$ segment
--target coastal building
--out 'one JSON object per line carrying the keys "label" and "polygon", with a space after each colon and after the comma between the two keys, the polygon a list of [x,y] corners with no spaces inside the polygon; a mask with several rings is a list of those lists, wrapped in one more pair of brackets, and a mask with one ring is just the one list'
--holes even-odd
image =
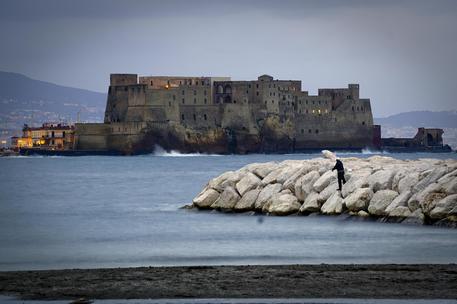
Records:
{"label": "coastal building", "polygon": [[350,84],[345,88],[329,88],[319,89],[316,96],[302,90],[302,83],[298,80],[280,80],[268,75],[261,75],[256,80],[246,81],[233,81],[228,77],[184,77],[150,76],[139,77],[135,74],[111,74],[104,123],[96,124],[76,124],[75,135],[75,149],[89,151],[109,151],[123,154],[150,153],[156,145],[185,152],[238,153],[261,152],[293,152],[324,148],[339,149],[360,149],[372,146],[373,138],[373,121],[370,100],[359,96],[359,84]]}
{"label": "coastal building", "polygon": [[11,137],[11,146],[16,149],[26,148],[52,150],[68,150],[73,149],[74,135],[74,126],[60,123],[45,123],[38,127],[29,127],[28,125],[24,125],[22,132],[22,137]]}

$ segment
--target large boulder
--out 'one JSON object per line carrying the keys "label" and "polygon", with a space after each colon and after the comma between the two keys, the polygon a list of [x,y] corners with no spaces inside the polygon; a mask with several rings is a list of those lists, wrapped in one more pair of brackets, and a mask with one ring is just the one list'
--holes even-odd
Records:
{"label": "large boulder", "polygon": [[254,189],[245,193],[241,198],[236,204],[234,208],[237,211],[241,211],[239,212],[246,211],[250,211],[255,209],[255,203],[261,190],[259,189]]}
{"label": "large boulder", "polygon": [[352,193],[358,189],[368,187],[369,185],[367,180],[367,176],[371,173],[371,169],[370,171],[365,170],[365,171],[360,172],[352,174],[352,175],[342,187],[342,193],[343,197],[347,197]]}
{"label": "large boulder", "polygon": [[313,187],[316,192],[320,192],[328,186],[332,181],[336,179],[336,173],[331,171],[328,171],[323,174],[323,175],[319,177],[313,185]]}
{"label": "large boulder", "polygon": [[368,177],[368,183],[371,189],[375,192],[381,190],[391,189],[394,172],[390,170],[379,170],[373,174]]}
{"label": "large boulder", "polygon": [[362,210],[366,211],[368,207],[369,203],[372,198],[374,193],[373,192],[370,188],[361,188],[354,191],[354,192],[344,199],[345,206],[346,206],[348,210],[356,212]]}
{"label": "large boulder", "polygon": [[327,201],[323,204],[321,208],[321,212],[324,214],[338,214],[342,213],[343,209],[343,198],[342,200],[341,195],[339,192],[335,192],[331,197],[327,199]]}
{"label": "large boulder", "polygon": [[201,192],[197,197],[193,199],[193,204],[199,208],[208,208],[219,198],[220,194],[215,190],[211,188],[206,188],[206,190]]}
{"label": "large boulder", "polygon": [[395,191],[391,190],[380,190],[375,193],[374,194],[372,198],[368,207],[368,212],[372,215],[378,216],[382,216],[387,215],[385,211],[385,210],[388,206],[398,195],[399,194]]}
{"label": "large boulder", "polygon": [[386,209],[385,212],[389,214],[390,212],[398,207],[408,207],[407,205],[408,201],[412,195],[412,192],[408,190],[409,191],[405,191],[399,194]]}
{"label": "large boulder", "polygon": [[287,167],[278,165],[277,167],[265,176],[262,180],[262,184],[265,185],[276,183],[277,183],[277,179],[282,173],[283,172],[288,170],[288,168]]}
{"label": "large boulder", "polygon": [[409,172],[399,180],[398,185],[398,191],[399,193],[403,193],[407,191],[410,191],[414,185],[418,183],[419,179],[419,173],[417,172]]}
{"label": "large boulder", "polygon": [[236,185],[237,190],[241,196],[248,191],[254,189],[258,186],[260,185],[261,181],[259,177],[258,177],[254,174],[250,172],[249,172],[245,174],[245,175]]}
{"label": "large boulder", "polygon": [[388,215],[389,215],[389,217],[399,218],[403,218],[410,217],[412,213],[411,212],[408,207],[404,206],[398,206],[390,211]]}
{"label": "large boulder", "polygon": [[416,184],[413,188],[413,192],[419,192],[425,189],[426,187],[435,182],[447,173],[447,167],[443,167],[439,166],[441,167],[437,167],[432,170]]}
{"label": "large boulder", "polygon": [[[323,190],[319,193],[318,201],[324,202],[328,200],[334,193],[338,192],[338,183],[335,181],[333,181]],[[341,197],[341,194],[340,195]]]}
{"label": "large boulder", "polygon": [[225,210],[229,210],[233,209],[236,204],[239,200],[240,196],[236,190],[232,187],[229,186],[225,188],[225,189],[221,194],[217,200],[211,205],[211,208],[216,209]]}
{"label": "large boulder", "polygon": [[446,197],[437,202],[434,208],[432,209],[430,213],[430,217],[433,219],[441,219],[447,217],[448,215],[452,215],[453,212],[457,211],[457,194],[453,194]]}
{"label": "large boulder", "polygon": [[311,166],[305,165],[303,165],[289,177],[287,179],[283,184],[283,188],[285,189],[289,189],[294,192],[295,191],[295,187],[296,181],[307,173],[310,167]]}
{"label": "large boulder", "polygon": [[255,209],[261,210],[266,202],[270,199],[273,194],[279,193],[282,189],[282,185],[277,183],[275,184],[269,184],[264,188],[261,190],[256,200],[255,205]]}
{"label": "large boulder", "polygon": [[270,213],[276,215],[287,215],[289,214],[298,212],[300,207],[300,203],[298,203],[297,198],[291,194],[280,194],[273,197],[275,198],[269,206],[268,209],[268,213]]}
{"label": "large boulder", "polygon": [[256,175],[261,178],[263,178],[266,176],[275,169],[277,168],[277,163],[275,162],[268,162],[266,163],[256,163],[250,164],[244,167],[245,168]]}
{"label": "large boulder", "polygon": [[444,191],[441,184],[435,183],[431,183],[421,191],[414,194],[408,201],[408,206],[412,212],[420,207],[424,207],[423,210],[427,212],[434,208],[431,206],[436,199],[444,197],[445,195]]}
{"label": "large boulder", "polygon": [[299,211],[302,213],[307,213],[316,212],[320,211],[321,205],[318,199],[319,195],[319,194],[315,192],[311,192],[306,198]]}
{"label": "large boulder", "polygon": [[320,176],[318,172],[314,170],[306,174],[298,179],[295,184],[295,194],[299,201],[304,201],[307,196],[313,191],[313,185],[317,180]]}
{"label": "large boulder", "polygon": [[208,187],[212,188],[218,191],[218,192],[222,192],[225,188],[229,186],[231,187],[235,187],[235,185],[244,175],[245,174],[241,171],[228,171],[213,179],[208,183]]}

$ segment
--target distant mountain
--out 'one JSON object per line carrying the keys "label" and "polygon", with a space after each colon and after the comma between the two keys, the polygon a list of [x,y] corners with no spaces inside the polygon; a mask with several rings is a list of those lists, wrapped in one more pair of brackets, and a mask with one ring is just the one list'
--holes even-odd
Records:
{"label": "distant mountain", "polygon": [[13,129],[20,127],[23,123],[34,124],[40,124],[47,121],[57,122],[61,121],[72,122],[76,121],[79,112],[80,121],[102,121],[104,113],[107,95],[102,93],[81,89],[63,86],[30,78],[21,74],[0,71],[0,128],[4,129],[8,128]]}
{"label": "distant mountain", "polygon": [[406,112],[397,114],[383,118],[374,118],[374,123],[382,126],[401,127],[405,127],[409,126],[416,127],[443,128],[457,128],[457,111],[442,111],[438,112],[426,111],[414,111],[412,112]]}
{"label": "distant mountain", "polygon": [[47,101],[59,104],[68,103],[77,103],[95,107],[100,106],[104,107],[106,102],[106,94],[87,90],[63,86],[30,78],[21,74],[0,71],[0,100],[15,100],[20,102],[35,101]]}

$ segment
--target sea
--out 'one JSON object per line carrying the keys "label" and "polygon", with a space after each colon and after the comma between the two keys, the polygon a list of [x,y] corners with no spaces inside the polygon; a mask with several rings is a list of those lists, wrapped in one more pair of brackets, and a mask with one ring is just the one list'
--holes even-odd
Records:
{"label": "sea", "polygon": [[[228,170],[236,170],[249,163],[320,157],[320,154],[288,154],[217,155],[169,153],[161,151],[154,154],[128,157],[91,156],[77,157],[53,157],[37,156],[0,158],[0,271],[17,270],[151,266],[285,264],[357,263],[457,263],[457,229],[363,221],[343,216],[298,216],[278,217],[262,215],[238,214],[180,209],[184,205],[189,204],[210,179]],[[382,155],[404,159],[433,158],[457,158],[457,153],[435,154],[417,153]],[[338,153],[339,157],[369,157],[374,154],[367,151],[363,153]]]}

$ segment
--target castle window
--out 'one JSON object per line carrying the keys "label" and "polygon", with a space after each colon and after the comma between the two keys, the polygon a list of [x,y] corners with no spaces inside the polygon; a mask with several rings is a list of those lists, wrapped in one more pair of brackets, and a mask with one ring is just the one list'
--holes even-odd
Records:
{"label": "castle window", "polygon": [[150,85],[153,86],[153,81],[152,82],[151,80]]}
{"label": "castle window", "polygon": [[126,87],[125,86],[124,91],[128,91],[128,88]]}
{"label": "castle window", "polygon": [[207,95],[207,91],[205,89],[204,91],[204,95],[206,96]]}
{"label": "castle window", "polygon": [[197,94],[196,90],[194,90],[193,93],[195,96]]}
{"label": "castle window", "polygon": [[315,103],[315,101],[312,101],[313,106]]}
{"label": "castle window", "polygon": [[194,103],[195,105],[197,101],[195,97],[194,99]]}
{"label": "castle window", "polygon": [[185,118],[184,114],[181,114],[181,119],[184,120],[185,120]]}
{"label": "castle window", "polygon": [[269,88],[271,88],[271,84],[269,84]]}
{"label": "castle window", "polygon": [[300,106],[302,103],[302,101],[300,99],[299,102]]}
{"label": "castle window", "polygon": [[251,84],[250,85],[249,83],[248,88],[251,88]]}
{"label": "castle window", "polygon": [[207,115],[205,113],[204,115],[204,119],[206,122],[207,118]]}
{"label": "castle window", "polygon": [[182,98],[182,104],[185,104],[185,100],[186,99]]}
{"label": "castle window", "polygon": [[354,111],[354,107],[352,105],[352,111]]}
{"label": "castle window", "polygon": [[250,91],[246,90],[246,94],[249,94],[249,92]]}
{"label": "castle window", "polygon": [[312,133],[312,130],[310,129],[309,128],[308,133]]}
{"label": "castle window", "polygon": [[207,98],[204,99],[204,104],[207,104]]}
{"label": "castle window", "polygon": [[272,92],[270,92],[269,95],[272,96]]}
{"label": "castle window", "polygon": [[308,104],[308,100],[306,100],[306,104]]}
{"label": "castle window", "polygon": [[317,130],[316,128],[315,133],[318,134],[319,132],[318,128]]}
{"label": "castle window", "polygon": [[234,101],[232,102],[236,104],[236,100],[232,100]]}
{"label": "castle window", "polygon": [[168,106],[171,106],[171,102],[167,103],[170,105]]}
{"label": "castle window", "polygon": [[183,89],[182,91],[182,95],[185,95],[185,91]]}
{"label": "castle window", "polygon": [[301,133],[304,134],[304,129],[301,129]]}
{"label": "castle window", "polygon": [[273,92],[273,96],[275,96],[275,92]]}
{"label": "castle window", "polygon": [[348,94],[347,99],[350,99],[350,96]]}
{"label": "castle window", "polygon": [[308,114],[308,109],[306,109],[306,113]]}
{"label": "castle window", "polygon": [[259,86],[260,85],[256,84],[256,88],[259,88]]}
{"label": "castle window", "polygon": [[221,94],[222,92],[223,94],[223,86],[222,85],[218,85],[217,88],[217,93]]}
{"label": "castle window", "polygon": [[274,104],[274,100],[272,100],[272,104]]}
{"label": "castle window", "polygon": [[173,100],[176,100],[176,96],[174,95],[172,96]]}
{"label": "castle window", "polygon": [[265,105],[267,105],[267,101],[265,101]]}
{"label": "castle window", "polygon": [[197,79],[196,84],[197,86],[199,83]]}
{"label": "castle window", "polygon": [[303,111],[299,110],[299,114],[301,114],[301,112]]}
{"label": "castle window", "polygon": [[357,107],[357,111],[359,111],[359,107]]}
{"label": "castle window", "polygon": [[365,121],[364,122],[363,120],[362,125],[365,125]]}
{"label": "castle window", "polygon": [[182,81],[179,81],[179,84],[182,85]]}
{"label": "castle window", "polygon": [[256,95],[259,96],[259,92],[257,90]]}
{"label": "castle window", "polygon": [[318,102],[320,106],[321,102],[321,101]]}
{"label": "castle window", "polygon": [[193,114],[193,120],[196,121],[196,116],[197,115]]}

